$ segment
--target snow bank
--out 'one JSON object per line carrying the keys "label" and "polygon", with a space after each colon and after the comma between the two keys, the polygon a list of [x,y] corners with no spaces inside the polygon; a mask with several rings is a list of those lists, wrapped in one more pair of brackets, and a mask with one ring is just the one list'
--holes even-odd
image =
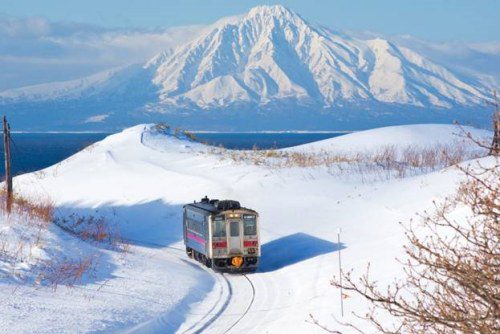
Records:
{"label": "snow bank", "polygon": [[365,152],[376,151],[389,146],[393,146],[400,149],[408,147],[425,148],[440,145],[444,146],[449,145],[464,145],[471,148],[476,147],[476,144],[466,137],[468,133],[475,139],[482,141],[490,142],[493,134],[489,131],[466,126],[460,127],[456,125],[438,124],[419,124],[415,125],[392,126],[357,132],[296,147],[285,149],[289,151],[306,152]]}

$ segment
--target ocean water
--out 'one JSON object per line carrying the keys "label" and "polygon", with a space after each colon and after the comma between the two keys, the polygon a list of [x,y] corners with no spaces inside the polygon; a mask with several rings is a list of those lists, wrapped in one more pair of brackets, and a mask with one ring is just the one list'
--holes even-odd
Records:
{"label": "ocean water", "polygon": [[251,149],[255,147],[259,149],[284,148],[326,139],[342,135],[345,133],[288,133],[283,133],[194,133],[197,139],[208,144],[217,146],[221,145],[230,149]]}
{"label": "ocean water", "polygon": [[[58,163],[88,146],[105,138],[109,133],[13,133],[11,147],[13,176],[42,169]],[[289,147],[343,135],[339,133],[194,133],[197,139],[208,144],[217,146],[221,145],[230,149],[251,149],[255,146],[260,149],[279,148]],[[0,144],[0,173],[3,180],[4,174],[4,154],[3,145]]]}
{"label": "ocean water", "polygon": [[[11,136],[12,175],[17,175],[42,169],[50,166],[65,159],[89,145],[101,140],[110,134],[100,133],[12,133]],[[0,160],[0,172],[3,180],[5,172],[3,141],[0,145],[0,151],[1,155]]]}

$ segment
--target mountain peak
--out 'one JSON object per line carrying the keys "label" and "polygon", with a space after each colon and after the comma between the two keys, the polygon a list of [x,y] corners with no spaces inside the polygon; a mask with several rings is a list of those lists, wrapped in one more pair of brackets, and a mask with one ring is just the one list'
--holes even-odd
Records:
{"label": "mountain peak", "polygon": [[267,23],[271,20],[276,20],[282,23],[289,22],[296,24],[307,24],[300,15],[289,9],[281,5],[275,5],[269,6],[263,5],[265,6],[257,6],[253,8],[244,16],[243,20],[254,20],[261,21]]}
{"label": "mountain peak", "polygon": [[287,8],[281,5],[261,5],[263,6],[258,6],[254,7],[248,12],[248,16],[254,16],[258,15],[267,16],[293,16],[298,15],[294,13],[294,12]]}
{"label": "mountain peak", "polygon": [[252,8],[246,13],[239,15],[225,17],[218,20],[212,25],[210,27],[214,29],[225,29],[231,26],[239,25],[243,22],[249,23],[253,25],[258,24],[262,24],[266,25],[270,23],[271,20],[276,20],[282,24],[291,22],[295,24],[299,23],[305,23],[305,21],[295,12],[281,5],[260,5]]}

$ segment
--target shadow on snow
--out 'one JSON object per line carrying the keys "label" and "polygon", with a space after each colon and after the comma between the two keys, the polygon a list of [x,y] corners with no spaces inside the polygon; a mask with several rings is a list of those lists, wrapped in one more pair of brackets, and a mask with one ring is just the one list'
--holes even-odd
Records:
{"label": "shadow on snow", "polygon": [[[182,206],[169,204],[161,200],[148,201],[129,205],[119,205],[111,203],[105,203],[93,208],[85,205],[85,203],[74,203],[58,208],[58,217],[66,217],[72,214],[82,217],[93,216],[97,218],[103,217],[119,231],[121,237],[131,244],[151,248],[172,248],[174,244],[182,240]],[[102,332],[116,331],[121,330],[127,333],[172,333],[177,331],[185,321],[191,309],[189,305],[202,301],[215,284],[215,279],[199,266],[189,261],[182,261],[190,270],[191,275],[195,275],[197,283],[193,288],[191,293],[187,293],[183,298],[154,318],[138,323],[134,321],[124,321],[120,320],[106,324],[106,328]],[[113,273],[115,265],[109,271],[102,276],[106,279],[115,277]],[[179,249],[181,257],[185,256],[184,249]]]}
{"label": "shadow on snow", "polygon": [[182,206],[169,204],[161,200],[155,200],[153,201],[127,205],[103,204],[95,208],[81,207],[78,204],[70,206],[60,207],[58,211],[60,216],[67,216],[74,214],[81,216],[93,216],[97,218],[103,217],[111,224],[115,225],[121,237],[128,242],[135,245],[145,246],[151,248],[160,248],[167,247],[181,240],[182,238]]}
{"label": "shadow on snow", "polygon": [[335,243],[319,238],[303,233],[295,233],[269,242],[261,246],[261,257],[258,272],[271,272],[312,258],[317,256],[336,251],[346,248],[343,244]]}

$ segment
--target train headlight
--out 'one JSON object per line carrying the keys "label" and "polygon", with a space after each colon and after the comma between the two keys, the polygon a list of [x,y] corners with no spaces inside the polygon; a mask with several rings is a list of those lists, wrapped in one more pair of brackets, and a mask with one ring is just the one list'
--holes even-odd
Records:
{"label": "train headlight", "polygon": [[240,256],[236,256],[231,259],[231,264],[234,266],[240,268],[243,263],[243,258]]}

